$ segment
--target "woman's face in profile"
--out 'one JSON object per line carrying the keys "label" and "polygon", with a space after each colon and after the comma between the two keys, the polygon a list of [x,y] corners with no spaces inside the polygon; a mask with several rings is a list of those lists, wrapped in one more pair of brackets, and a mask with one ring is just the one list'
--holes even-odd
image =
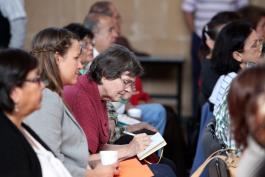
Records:
{"label": "woman's face in profile", "polygon": [[91,39],[87,37],[86,37],[79,43],[81,43],[82,51],[81,59],[81,63],[85,65],[86,64],[92,61],[93,59],[93,39]]}
{"label": "woman's face in profile", "polygon": [[120,101],[121,98],[124,98],[125,95],[129,93],[130,95],[134,91],[135,79],[135,77],[130,77],[128,72],[126,70],[119,78],[112,80],[110,80],[103,77],[102,80],[102,84],[105,92],[105,96],[108,100],[113,101]]}
{"label": "woman's face in profile", "polygon": [[25,116],[36,110],[40,108],[42,96],[42,91],[44,88],[44,83],[41,81],[36,68],[35,70],[30,71],[27,76],[22,86],[22,87],[15,88],[19,90],[18,91],[19,95],[17,103],[18,108]]}
{"label": "woman's face in profile", "polygon": [[263,16],[259,21],[256,27],[256,30],[260,37],[264,40],[265,40],[265,16]]}
{"label": "woman's face in profile", "polygon": [[63,83],[63,85],[72,85],[76,83],[77,82],[77,78],[79,74],[79,70],[83,68],[82,64],[81,63],[81,56],[80,58],[81,52],[81,48],[79,42],[76,40],[72,40],[72,44],[64,56],[58,55],[57,58],[57,62],[60,74],[61,79]]}
{"label": "woman's face in profile", "polygon": [[245,42],[242,54],[242,58],[243,62],[250,62],[257,63],[259,58],[260,58],[262,50],[263,41],[260,37],[255,30],[253,30],[248,37]]}

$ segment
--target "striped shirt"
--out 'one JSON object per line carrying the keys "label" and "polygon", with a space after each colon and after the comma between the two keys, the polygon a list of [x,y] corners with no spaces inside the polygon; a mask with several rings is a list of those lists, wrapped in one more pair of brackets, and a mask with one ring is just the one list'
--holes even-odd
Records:
{"label": "striped shirt", "polygon": [[194,12],[194,25],[195,29],[194,29],[197,35],[201,36],[203,27],[208,23],[213,16],[222,11],[233,11],[237,10],[242,7],[248,5],[248,0],[183,0],[182,7],[183,10],[187,12]]}

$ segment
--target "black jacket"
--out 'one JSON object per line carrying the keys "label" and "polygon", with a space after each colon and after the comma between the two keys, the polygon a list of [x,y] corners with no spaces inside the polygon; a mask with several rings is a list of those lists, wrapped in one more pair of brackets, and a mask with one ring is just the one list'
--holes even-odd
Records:
{"label": "black jacket", "polygon": [[[0,148],[0,176],[3,177],[42,177],[41,167],[38,159],[33,149],[24,136],[19,130],[6,116],[3,112],[0,112],[0,143],[1,141]],[[42,145],[48,150],[50,150],[30,128],[24,124],[21,125]]]}

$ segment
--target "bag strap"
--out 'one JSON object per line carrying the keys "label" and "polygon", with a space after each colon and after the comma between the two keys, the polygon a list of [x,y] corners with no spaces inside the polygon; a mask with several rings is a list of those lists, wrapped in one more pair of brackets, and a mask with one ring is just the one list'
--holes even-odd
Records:
{"label": "bag strap", "polygon": [[218,158],[225,161],[225,157],[224,157],[221,155],[215,155],[221,152],[230,151],[236,151],[235,149],[227,148],[225,149],[221,149],[214,152],[205,160],[203,164],[201,164],[197,170],[190,176],[193,177],[200,177],[200,176],[205,169],[206,167],[213,159]]}

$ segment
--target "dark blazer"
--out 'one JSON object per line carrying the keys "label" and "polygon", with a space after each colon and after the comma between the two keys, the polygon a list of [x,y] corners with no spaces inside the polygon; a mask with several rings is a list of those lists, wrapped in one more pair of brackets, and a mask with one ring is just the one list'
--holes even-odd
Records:
{"label": "dark blazer", "polygon": [[[1,141],[0,150],[0,176],[3,177],[42,177],[41,167],[38,159],[33,149],[24,136],[20,131],[6,116],[3,112],[0,112],[0,143]],[[50,150],[30,128],[24,124],[21,125],[42,145],[48,150]]]}

